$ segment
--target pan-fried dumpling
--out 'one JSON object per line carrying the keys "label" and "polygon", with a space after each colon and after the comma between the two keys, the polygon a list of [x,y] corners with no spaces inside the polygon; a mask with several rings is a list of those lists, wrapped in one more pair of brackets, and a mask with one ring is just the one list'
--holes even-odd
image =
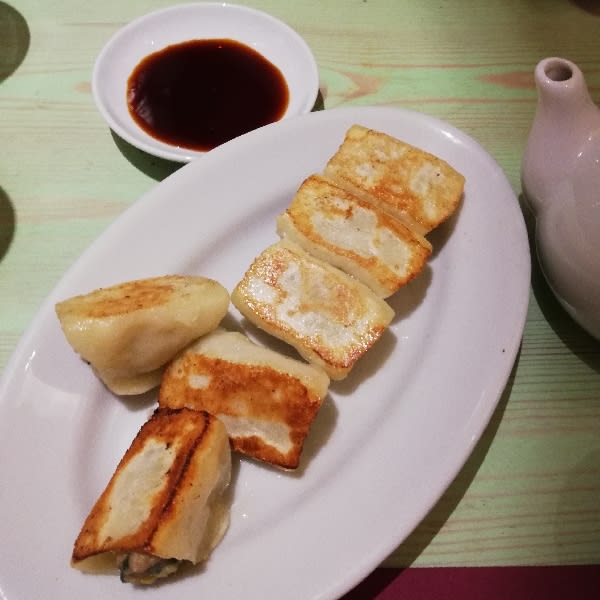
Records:
{"label": "pan-fried dumpling", "polygon": [[231,454],[228,436],[224,426],[217,418],[205,412],[184,408],[179,410],[158,409],[142,427],[123,457],[108,484],[88,515],[75,542],[72,557],[72,566],[85,572],[101,572],[120,569],[122,581],[139,584],[149,584],[176,571],[184,560],[194,565],[206,559],[223,536],[229,523],[230,499],[226,493],[231,473]]}
{"label": "pan-fried dumpling", "polygon": [[241,333],[218,328],[186,348],[166,369],[162,379],[159,395],[159,406],[173,408],[187,407],[207,411],[220,419],[227,429],[233,449],[249,456],[285,468],[293,469],[298,467],[305,439],[328,390],[329,378],[320,368],[283,355],[274,350],[258,345]]}
{"label": "pan-fried dumpling", "polygon": [[367,286],[339,269],[313,256],[294,243],[284,239],[265,249],[257,256],[231,294],[232,304],[253,324],[294,347],[307,361],[322,368],[332,380],[344,379],[356,363],[381,337],[394,316],[394,310]]}
{"label": "pan-fried dumpling", "polygon": [[464,176],[442,159],[387,134],[354,124],[348,129],[341,145],[328,162],[324,171],[326,177],[361,198],[372,203],[404,223],[415,232],[424,235],[438,226],[452,215],[457,208],[463,195],[465,180]]}
{"label": "pan-fried dumpling", "polygon": [[380,297],[387,298],[419,274],[425,267],[432,248],[428,240],[411,230],[402,223],[373,204],[361,199],[319,175],[312,175],[303,182],[287,209],[277,217],[277,230],[281,237],[296,243],[309,253],[346,272],[368,286]]}
{"label": "pan-fried dumpling", "polygon": [[221,284],[211,279],[195,276],[167,275],[162,277],[131,281],[100,289],[59,302],[56,306],[56,312],[66,338],[75,351],[90,364],[106,386],[116,394],[139,394],[159,385],[164,365],[182,349],[194,340],[216,328],[227,312],[229,305],[229,293]]}

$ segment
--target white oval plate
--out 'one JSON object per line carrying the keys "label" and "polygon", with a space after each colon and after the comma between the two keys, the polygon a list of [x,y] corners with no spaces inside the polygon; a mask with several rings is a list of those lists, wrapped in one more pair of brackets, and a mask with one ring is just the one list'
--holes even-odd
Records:
{"label": "white oval plate", "polygon": [[170,45],[193,39],[211,39],[224,38],[236,40],[252,48],[280,69],[286,80],[289,90],[289,103],[283,119],[309,112],[313,109],[319,90],[318,68],[311,50],[300,35],[284,23],[270,15],[251,8],[225,3],[196,3],[179,5],[156,11],[134,20],[112,36],[97,57],[92,74],[92,92],[98,109],[112,130],[127,142],[148,153],[173,161],[186,162],[205,153],[167,144],[151,136],[138,126],[129,113],[126,96],[127,81],[133,70],[143,58]]}
{"label": "white oval plate", "polygon": [[[0,532],[2,551],[0,586],[3,600],[31,600],[43,593],[46,598],[135,600],[141,593],[113,576],[85,576],[68,566],[73,543],[88,512],[136,432],[155,405],[155,395],[140,404],[114,398],[66,343],[53,310],[57,300],[126,279],[178,272],[216,277],[231,291],[254,257],[275,238],[275,220],[306,176],[322,169],[352,123],[359,123],[386,131],[445,159],[466,176],[465,199],[456,216],[429,236],[435,249],[428,269],[390,300],[397,314],[390,328],[344,382],[334,383],[308,437],[299,472],[288,474],[234,457],[234,494],[230,528],[208,562],[190,574],[144,591],[144,600],[241,599],[329,600],[340,597],[387,557],[428,512],[462,467],[491,417],[508,378],[518,350],[528,305],[530,266],[529,248],[522,214],[509,182],[493,159],[471,138],[448,124],[418,113],[388,108],[353,108],[318,112],[266,126],[223,145],[185,166],[135,203],[83,254],[48,297],[16,350],[0,383]],[[244,323],[232,307],[230,318]]]}

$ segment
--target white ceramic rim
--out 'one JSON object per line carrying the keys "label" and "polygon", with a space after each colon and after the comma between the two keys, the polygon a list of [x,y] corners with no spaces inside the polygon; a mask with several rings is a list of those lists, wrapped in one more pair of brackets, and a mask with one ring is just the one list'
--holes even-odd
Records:
{"label": "white ceramic rim", "polygon": [[150,135],[138,126],[129,113],[126,100],[126,82],[132,71],[143,58],[169,45],[192,39],[229,38],[248,45],[280,69],[286,80],[290,94],[288,107],[282,119],[310,112],[314,108],[319,92],[319,72],[313,53],[304,39],[290,26],[269,14],[249,7],[227,3],[208,2],[181,4],[162,9],[140,16],[114,33],[101,50],[95,62],[92,75],[92,94],[98,110],[113,132],[138,149],[161,158],[178,162],[187,162],[206,153],[163,143]]}
{"label": "white ceramic rim", "polygon": [[398,314],[385,337],[358,363],[348,381],[333,386],[307,440],[301,472],[288,476],[245,460],[236,461],[231,527],[203,569],[144,592],[148,600],[184,600],[201,597],[234,600],[245,597],[267,600],[330,600],[340,597],[379,564],[425,516],[465,463],[497,406],[517,356],[528,307],[530,283],[529,241],[518,202],[501,168],[473,139],[450,125],[426,115],[398,109],[373,107],[322,111],[270,125],[235,139],[185,166],[135,202],[85,252],[50,293],[19,344],[0,381],[0,450],[16,459],[0,461],[0,480],[10,483],[0,493],[0,538],[10,551],[0,566],[0,587],[4,600],[26,600],[43,590],[47,597],[81,597],[90,600],[135,600],[140,592],[120,583],[117,577],[82,576],[67,565],[72,543],[90,507],[153,405],[121,403],[107,392],[64,340],[53,311],[56,300],[118,281],[170,272],[189,272],[215,277],[230,290],[252,259],[267,243],[275,240],[274,218],[285,208],[303,178],[322,167],[351,124],[358,123],[391,133],[444,158],[466,175],[465,199],[455,217],[431,236],[435,251],[428,269],[391,301]]}

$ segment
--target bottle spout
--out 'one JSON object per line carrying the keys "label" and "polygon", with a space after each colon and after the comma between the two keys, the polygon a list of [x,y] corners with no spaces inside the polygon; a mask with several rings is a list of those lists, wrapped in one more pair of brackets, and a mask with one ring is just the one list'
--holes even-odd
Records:
{"label": "bottle spout", "polygon": [[525,198],[532,212],[537,215],[553,202],[568,179],[572,176],[576,159],[582,145],[589,136],[589,132],[600,126],[600,109],[593,103],[582,72],[577,65],[567,59],[558,57],[549,57],[540,61],[535,67],[534,78],[537,91],[537,105],[531,129],[527,141],[521,167],[521,180]]}
{"label": "bottle spout", "polygon": [[545,110],[552,112],[559,110],[561,119],[580,119],[579,110],[583,107],[595,107],[589,94],[583,74],[577,65],[566,59],[558,57],[550,57],[542,60],[537,64],[534,73],[535,82],[538,92],[538,103],[542,104]]}

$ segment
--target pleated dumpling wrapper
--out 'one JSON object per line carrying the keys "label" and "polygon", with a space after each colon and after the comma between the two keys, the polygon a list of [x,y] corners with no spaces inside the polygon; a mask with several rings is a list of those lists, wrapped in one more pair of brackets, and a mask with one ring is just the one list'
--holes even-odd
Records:
{"label": "pleated dumpling wrapper", "polygon": [[218,417],[227,428],[233,449],[251,457],[285,468],[294,469],[298,467],[305,439],[328,391],[329,378],[321,368],[283,355],[272,349],[258,345],[242,333],[219,328],[185,349],[165,370],[159,393],[159,406],[173,408],[185,406],[199,410],[205,410]]}
{"label": "pleated dumpling wrapper", "polygon": [[120,395],[141,394],[158,385],[165,365],[182,349],[197,338],[215,329],[228,311],[230,299],[228,291],[217,281],[200,276],[167,275],[160,277],[130,281],[97,290],[59,302],[55,307],[64,335],[75,351],[92,366],[98,376],[111,391]]}
{"label": "pleated dumpling wrapper", "polygon": [[231,454],[228,436],[224,426],[217,418],[205,412],[185,408],[180,410],[158,409],[142,427],[123,457],[108,484],[89,514],[74,545],[71,566],[86,572],[103,572],[119,569],[124,582],[150,584],[175,572],[183,561],[195,564],[205,560],[224,535],[229,523],[230,499],[227,491],[231,475]]}

